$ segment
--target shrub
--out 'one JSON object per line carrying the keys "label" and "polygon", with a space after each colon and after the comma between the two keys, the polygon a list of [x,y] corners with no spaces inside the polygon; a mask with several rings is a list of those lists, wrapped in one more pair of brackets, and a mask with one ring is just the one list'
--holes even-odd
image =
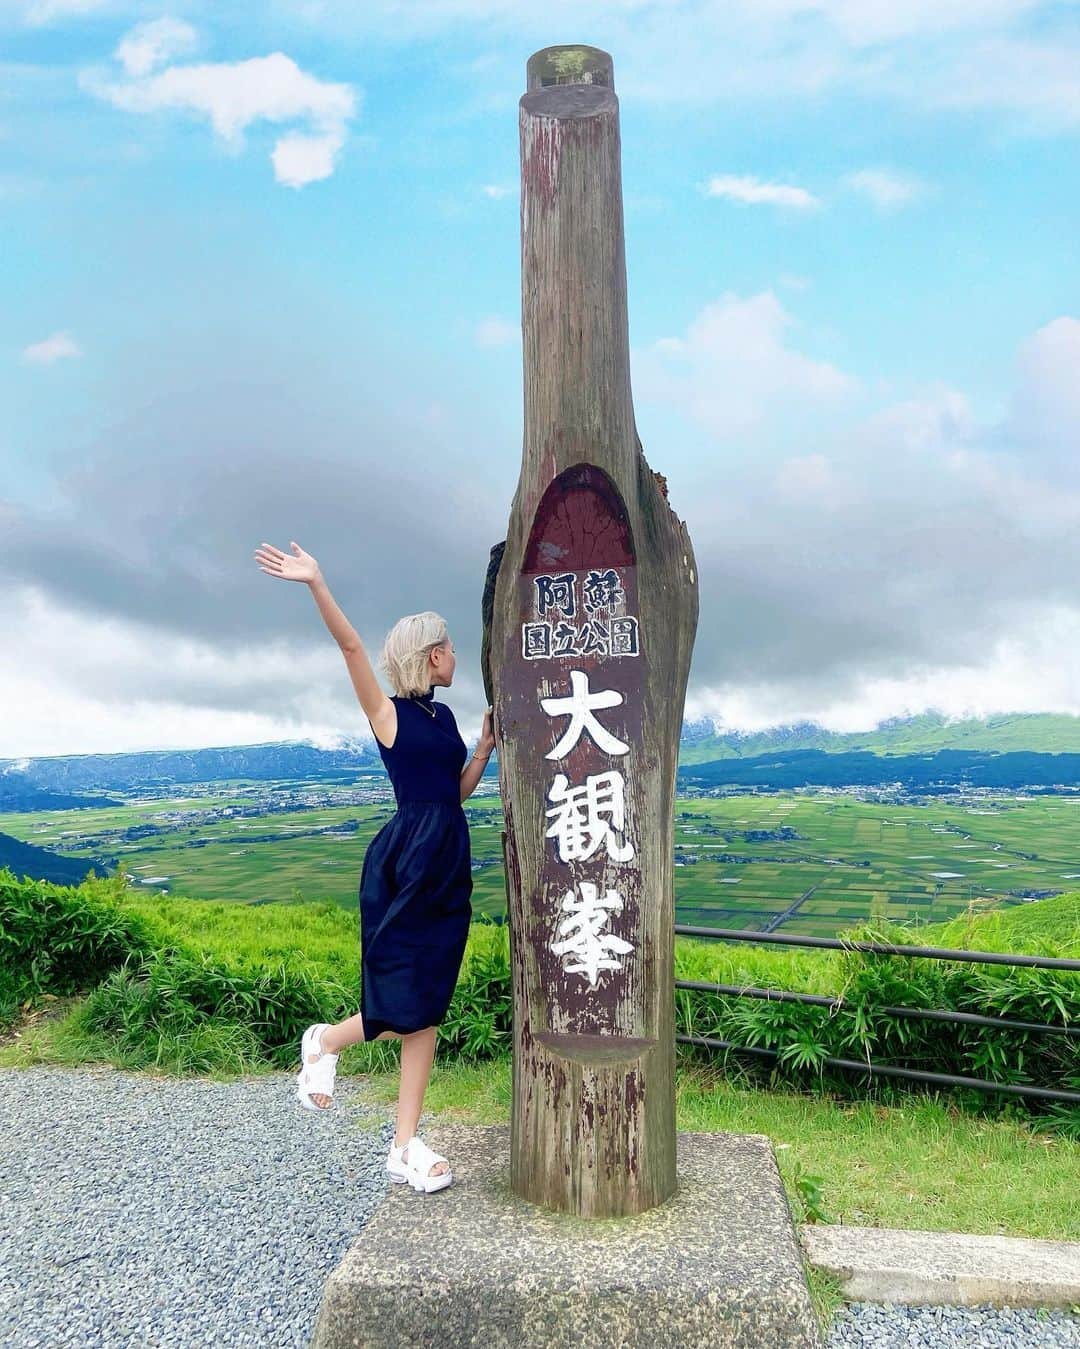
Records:
{"label": "shrub", "polygon": [[[755,1080],[783,1081],[847,1096],[874,1096],[893,1101],[924,1087],[898,1079],[874,1078],[824,1064],[827,1057],[872,1061],[876,1064],[1080,1092],[1080,1038],[1062,1033],[968,1025],[890,1014],[887,1007],[950,1010],[1067,1027],[1080,1024],[1080,973],[847,951],[838,954],[826,985],[815,990],[843,1000],[838,1008],[678,990],[677,1019],[684,1033],[729,1041],[733,1045],[776,1051],[763,1061],[729,1051],[690,1049],[692,1056],[720,1053],[726,1068]],[[952,1099],[978,1112],[1042,1115],[1080,1137],[1080,1107],[958,1087]],[[892,926],[866,927],[845,934],[851,939],[899,944],[938,944],[930,934]],[[779,960],[768,988],[790,988]],[[720,976],[713,982],[738,984],[752,982]],[[1010,938],[1020,947],[1019,933],[1014,926]],[[1075,954],[1059,947],[1046,954]]]}
{"label": "shrub", "polygon": [[[183,1071],[258,1065],[293,1067],[300,1033],[312,1021],[337,1021],[353,1013],[359,1001],[356,918],[332,905],[250,906],[130,895],[123,875],[66,887],[0,874],[0,1017],[10,1020],[23,1000],[92,989],[75,1016],[78,1026],[109,1041],[130,1062]],[[730,1051],[685,1049],[692,1058],[705,1054],[726,1073],[851,1096],[897,1100],[923,1087],[828,1067],[826,1057],[854,1059],[965,1076],[1080,1090],[1080,1040],[1075,1036],[947,1023],[891,1015],[888,1006],[966,1011],[1063,1026],[1080,1025],[1080,975],[1070,972],[842,952],[811,952],[681,940],[676,947],[677,975],[698,981],[819,993],[843,999],[841,1007],[821,1007],[680,989],[676,998],[678,1031],[776,1052],[763,1061]],[[439,1032],[440,1045],[467,1062],[506,1056],[513,1040],[509,931],[503,924],[474,923],[453,1002]],[[1080,894],[1031,905],[1035,948],[1045,954],[1076,955],[1080,949]],[[1023,951],[1023,914],[1015,911],[952,925],[945,935],[953,944]],[[1038,1115],[1080,1136],[1080,1109],[966,1089],[951,1097],[972,1110]],[[935,931],[866,927],[848,934],[853,939],[944,944]],[[379,1068],[391,1062],[395,1050],[382,1042],[358,1050],[359,1063]]]}
{"label": "shrub", "polygon": [[283,1067],[292,1066],[300,1033],[313,1020],[337,1020],[347,991],[319,977],[314,969],[279,963],[254,976],[243,970],[230,969],[211,958],[170,947],[151,954],[130,958],[91,993],[76,1014],[76,1022],[85,1030],[111,1037],[129,1061],[184,1070],[192,1054],[209,1059],[215,1046],[227,1050],[219,1065],[246,1069],[261,1062]]}
{"label": "shrub", "polygon": [[501,1056],[510,1051],[512,1031],[512,1003],[508,928],[502,925],[477,923],[472,926],[465,960],[447,1017],[439,1028],[439,1042],[470,1062]]}
{"label": "shrub", "polygon": [[87,880],[78,886],[65,886],[27,878],[18,879],[10,869],[0,869],[0,1025],[10,1025],[21,1003],[38,1000],[44,992],[65,995],[91,988],[132,954],[154,950],[154,935],[140,918],[116,905],[121,891],[117,878]]}

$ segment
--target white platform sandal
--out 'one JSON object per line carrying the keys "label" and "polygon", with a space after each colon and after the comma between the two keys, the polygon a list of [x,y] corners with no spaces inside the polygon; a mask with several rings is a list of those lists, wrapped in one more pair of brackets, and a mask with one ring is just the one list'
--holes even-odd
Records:
{"label": "white platform sandal", "polygon": [[[392,1145],[387,1162],[387,1170],[393,1183],[409,1183],[415,1191],[430,1194],[448,1187],[453,1181],[453,1175],[446,1158],[434,1152],[417,1135],[399,1148]],[[431,1169],[439,1163],[447,1164],[446,1173],[431,1175]],[[406,1161],[402,1156],[407,1150],[409,1155]]]}
{"label": "white platform sandal", "polygon": [[[301,1069],[297,1077],[296,1095],[301,1104],[307,1109],[323,1112],[332,1109],[333,1105],[321,1106],[312,1099],[312,1094],[324,1094],[332,1097],[333,1093],[338,1055],[321,1049],[321,1035],[330,1026],[326,1023],[318,1023],[311,1026],[304,1032],[301,1043]],[[308,1055],[316,1052],[321,1056],[314,1062],[309,1062]]]}
{"label": "white platform sandal", "polygon": [[386,1171],[392,1183],[397,1184],[405,1183],[407,1179],[407,1168],[402,1156],[406,1145],[396,1146],[392,1140],[386,1163]]}

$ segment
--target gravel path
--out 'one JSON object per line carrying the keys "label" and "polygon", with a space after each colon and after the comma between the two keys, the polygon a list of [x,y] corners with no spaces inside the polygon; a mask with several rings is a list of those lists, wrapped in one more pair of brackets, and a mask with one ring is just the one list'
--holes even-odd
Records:
{"label": "gravel path", "polygon": [[[303,1111],[293,1098],[291,1072],[221,1084],[203,1079],[158,1079],[102,1067],[0,1069],[0,1343],[7,1349],[140,1349],[223,1345],[280,1349],[309,1344],[324,1284],[386,1187],[383,1167],[391,1129],[384,1110],[365,1104],[363,1082],[340,1078],[335,1109],[325,1116]],[[1041,1316],[1030,1310],[886,1307],[862,1303],[840,1310],[827,1341],[832,1349],[1080,1349],[1080,1318],[1056,1312]]]}
{"label": "gravel path", "polygon": [[1016,1308],[905,1307],[859,1303],[840,1309],[827,1342],[828,1349],[1077,1349],[1080,1345],[1080,1319],[1063,1312],[1045,1312],[1041,1317],[1035,1310]]}
{"label": "gravel path", "polygon": [[293,1097],[294,1075],[287,1072],[223,1083],[197,1079],[160,1079],[108,1069],[37,1067],[0,1070],[0,1343],[10,1349],[176,1346],[257,1346],[276,1349],[309,1344],[324,1284],[387,1185],[383,1168],[392,1130],[385,1113],[362,1104],[362,1082],[340,1078],[336,1106],[326,1116],[303,1110]]}

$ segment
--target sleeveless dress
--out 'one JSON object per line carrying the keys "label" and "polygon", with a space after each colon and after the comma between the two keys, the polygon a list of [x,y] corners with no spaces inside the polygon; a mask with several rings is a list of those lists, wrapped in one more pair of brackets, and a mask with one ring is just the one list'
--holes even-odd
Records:
{"label": "sleeveless dress", "polygon": [[397,811],[372,839],[364,857],[359,892],[361,939],[361,1009],[366,1040],[386,1031],[406,1034],[439,1024],[445,1016],[455,988],[471,921],[472,876],[469,831],[460,796],[460,776],[468,754],[449,706],[434,703],[434,685],[424,696],[393,697],[399,725],[392,748],[376,743],[393,785]]}

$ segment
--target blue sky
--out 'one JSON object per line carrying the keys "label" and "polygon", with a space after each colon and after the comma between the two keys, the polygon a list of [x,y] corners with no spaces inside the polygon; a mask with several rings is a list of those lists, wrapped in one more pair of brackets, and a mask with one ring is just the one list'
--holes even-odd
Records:
{"label": "blue sky", "polygon": [[951,713],[1080,708],[1080,391],[1077,133],[1080,126],[1080,6],[1003,0],[745,0],[740,5],[639,0],[545,5],[541,18],[506,0],[151,5],[113,0],[3,0],[0,18],[0,521],[5,575],[0,696],[21,713],[0,743],[0,756],[360,734],[368,729],[307,596],[260,573],[250,556],[257,542],[298,540],[319,557],[333,589],[371,648],[400,613],[435,607],[450,619],[460,657],[452,700],[464,725],[480,719],[478,598],[489,544],[503,537],[522,441],[517,107],[529,54],[552,42],[590,42],[612,53],[620,102],[633,384],[641,442],[690,528],[702,576],[702,612],[687,711],[746,728],[810,717],[845,728],[932,706]]}

